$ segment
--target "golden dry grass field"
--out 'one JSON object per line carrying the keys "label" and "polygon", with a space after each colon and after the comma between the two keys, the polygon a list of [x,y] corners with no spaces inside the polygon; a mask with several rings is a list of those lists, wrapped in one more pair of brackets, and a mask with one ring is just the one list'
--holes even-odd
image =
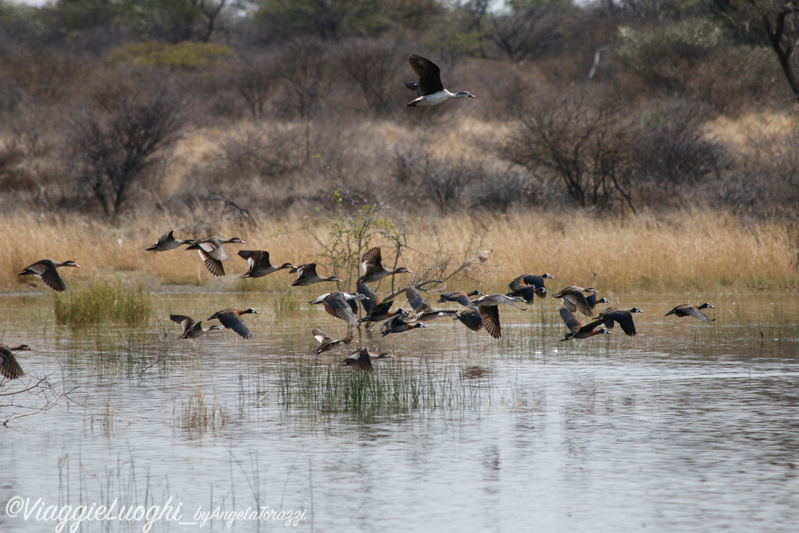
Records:
{"label": "golden dry grass field", "polygon": [[[552,286],[575,284],[610,290],[637,289],[696,289],[782,287],[795,287],[799,281],[797,270],[796,230],[789,222],[744,222],[731,214],[694,210],[598,219],[587,214],[517,213],[474,218],[464,214],[391,220],[406,233],[408,247],[403,249],[401,264],[417,270],[420,261],[442,249],[456,255],[465,250],[472,236],[485,231],[485,237],[472,261],[471,278],[478,280],[483,291],[501,291],[518,274],[548,272],[558,279]],[[0,217],[0,230],[7,237],[0,261],[0,286],[4,291],[28,289],[28,284],[39,280],[15,275],[30,263],[46,257],[62,261],[72,259],[83,267],[63,273],[67,284],[100,275],[138,281],[146,285],[177,284],[209,285],[232,290],[242,287],[233,280],[246,271],[246,263],[235,255],[238,249],[268,249],[275,263],[290,262],[294,264],[316,261],[321,272],[331,270],[322,248],[302,226],[309,228],[325,242],[329,241],[332,221],[296,219],[262,224],[257,230],[224,223],[215,227],[216,236],[244,238],[247,245],[226,247],[233,261],[226,264],[227,279],[216,279],[207,272],[195,252],[181,249],[158,253],[143,252],[164,231],[174,228],[177,239],[200,237],[169,218],[140,217],[128,219],[116,227],[75,216],[63,218],[22,214]],[[266,289],[287,286],[292,277],[280,271],[261,282]],[[388,267],[395,261],[390,242],[375,235],[369,244],[384,246],[384,262]],[[449,288],[468,289],[475,282],[456,278],[449,281]]]}

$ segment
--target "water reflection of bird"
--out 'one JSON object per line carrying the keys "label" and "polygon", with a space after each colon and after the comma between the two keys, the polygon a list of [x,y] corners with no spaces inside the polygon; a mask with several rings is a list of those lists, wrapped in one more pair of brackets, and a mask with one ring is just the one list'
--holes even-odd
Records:
{"label": "water reflection of bird", "polygon": [[258,311],[252,308],[244,310],[233,308],[228,308],[214,313],[208,320],[216,319],[226,328],[231,329],[241,336],[246,339],[252,338],[251,332],[242,318],[242,315],[247,314],[258,314]]}
{"label": "water reflection of bird", "polygon": [[32,349],[29,346],[24,344],[14,347],[9,347],[3,344],[0,344],[0,374],[9,380],[13,380],[23,376],[24,372],[15,357],[13,352],[20,351],[27,351]]}
{"label": "water reflection of bird", "polygon": [[368,371],[372,371],[373,368],[372,363],[375,361],[385,359],[393,359],[393,356],[387,353],[382,353],[377,356],[373,356],[369,353],[368,349],[364,347],[355,352],[340,363],[340,366],[353,366],[362,370]]}
{"label": "water reflection of bird", "polygon": [[696,306],[688,304],[682,304],[677,306],[668,312],[665,316],[674,315],[680,318],[688,316],[691,316],[705,322],[709,322],[716,319],[711,319],[701,311],[701,309],[714,308],[714,306],[708,303],[703,303],[702,305]]}
{"label": "water reflection of bird", "polygon": [[61,292],[66,290],[66,286],[58,273],[56,269],[62,267],[71,267],[80,268],[80,266],[73,261],[58,262],[50,259],[42,259],[26,267],[18,276],[29,275],[34,275],[40,278],[47,286],[56,291]]}

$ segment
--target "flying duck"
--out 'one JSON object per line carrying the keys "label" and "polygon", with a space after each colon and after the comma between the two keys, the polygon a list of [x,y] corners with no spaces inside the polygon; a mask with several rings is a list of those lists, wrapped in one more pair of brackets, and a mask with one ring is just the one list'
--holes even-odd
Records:
{"label": "flying duck", "polygon": [[314,328],[312,331],[313,336],[321,345],[315,349],[314,353],[317,355],[330,350],[343,344],[344,345],[349,344],[352,342],[359,343],[352,335],[339,340],[335,340],[327,335],[319,328]]}
{"label": "flying duck", "polygon": [[603,320],[605,325],[610,331],[614,326],[614,322],[618,323],[625,334],[629,336],[636,336],[636,330],[632,314],[635,313],[643,313],[643,311],[635,307],[629,310],[624,310],[613,307],[609,307],[604,310],[595,318]]}
{"label": "flying duck", "polygon": [[27,345],[21,345],[12,348],[2,344],[0,344],[0,375],[10,380],[13,380],[23,376],[24,372],[14,356],[13,352],[31,350],[31,348]]}
{"label": "flying duck", "polygon": [[594,309],[597,304],[602,303],[606,303],[610,304],[611,302],[604,297],[597,299],[597,293],[595,292],[586,297],[586,300],[589,305],[591,309]]}
{"label": "flying duck", "polygon": [[408,322],[403,319],[399,319],[399,315],[392,322],[389,327],[385,328],[382,332],[382,336],[384,337],[392,333],[399,333],[408,331],[412,329],[423,328],[427,327],[424,323],[420,322]]}
{"label": "flying duck", "polygon": [[458,320],[468,328],[473,331],[480,331],[483,327],[482,317],[480,313],[477,309],[471,308],[461,312],[454,317],[454,320]]}
{"label": "flying duck", "polygon": [[221,261],[230,261],[231,259],[226,253],[223,247],[224,244],[246,244],[246,242],[236,237],[229,239],[223,240],[217,237],[211,237],[198,240],[186,248],[186,250],[196,249],[209,272],[215,276],[225,276],[224,268]]}
{"label": "flying duck", "polygon": [[155,244],[145,249],[145,251],[166,251],[175,249],[182,245],[186,244],[190,245],[195,244],[196,240],[179,240],[174,238],[173,234],[174,230],[170,230],[159,237]]}
{"label": "flying duck", "polygon": [[[531,286],[538,288],[545,288],[545,284],[544,279],[555,279],[550,274],[544,273],[543,275],[527,274],[519,276],[512,281],[509,285],[510,291],[517,291],[520,287]],[[539,297],[546,297],[547,292],[539,292]]]}
{"label": "flying duck", "polygon": [[404,267],[400,267],[395,270],[386,270],[382,265],[381,247],[373,247],[365,252],[362,258],[361,266],[365,274],[358,280],[358,283],[369,283],[381,280],[385,277],[396,274],[405,273],[413,274],[413,272]]}
{"label": "flying duck", "polygon": [[523,298],[516,296],[510,297],[503,294],[493,294],[483,296],[472,301],[471,304],[477,307],[482,320],[482,325],[493,338],[501,338],[501,325],[499,319],[498,305],[501,304],[511,305],[522,310],[527,310],[518,306],[513,302],[524,302]]}
{"label": "flying duck", "polygon": [[231,329],[247,340],[253,337],[246,324],[241,317],[243,314],[259,314],[255,309],[251,308],[244,310],[233,308],[228,308],[214,313],[208,320],[216,319],[226,328]]}
{"label": "flying duck", "polygon": [[63,281],[57,272],[56,268],[63,267],[73,267],[80,268],[80,266],[73,261],[58,262],[50,259],[43,259],[26,267],[18,276],[29,275],[34,275],[40,278],[47,286],[56,291],[60,292],[65,291],[66,287]]}
{"label": "flying duck", "polygon": [[709,322],[716,319],[711,319],[699,310],[713,307],[714,309],[714,306],[708,303],[704,303],[698,306],[683,304],[677,306],[667,313],[665,316],[674,315],[680,318],[688,316],[691,316],[705,322]]}
{"label": "flying duck", "polygon": [[596,293],[597,291],[592,288],[585,288],[574,286],[569,286],[552,295],[555,298],[559,298],[563,300],[563,305],[572,312],[578,311],[587,316],[592,316],[592,309],[583,293],[585,292]]}
{"label": "flying duck", "polygon": [[566,341],[572,339],[581,339],[590,337],[599,334],[611,334],[604,328],[594,329],[603,324],[604,319],[596,320],[586,324],[577,318],[573,311],[564,306],[560,308],[560,314],[563,320],[570,331],[566,335],[561,341]]}
{"label": "flying duck", "polygon": [[183,315],[170,315],[170,320],[181,325],[183,332],[177,339],[191,339],[199,337],[212,330],[223,330],[223,326],[213,325],[206,329],[202,325],[202,321],[197,322],[191,317]]}
{"label": "flying duck", "polygon": [[471,301],[470,296],[482,296],[483,294],[479,290],[475,290],[468,293],[461,291],[454,291],[442,293],[436,303],[455,302],[467,307],[471,307]]}
{"label": "flying duck", "polygon": [[345,321],[348,325],[357,326],[358,322],[356,317],[357,307],[355,300],[362,300],[367,298],[362,294],[354,294],[343,292],[332,292],[323,294],[308,303],[313,304],[323,304],[326,312],[335,317]]}
{"label": "flying duck", "polygon": [[465,91],[453,93],[444,88],[440,78],[440,70],[438,66],[431,61],[416,54],[412,54],[409,58],[409,63],[416,74],[419,78],[418,84],[410,83],[404,85],[417,93],[418,97],[407,104],[406,107],[427,106],[438,105],[451,98],[475,98],[475,96]]}
{"label": "flying duck", "polygon": [[322,277],[316,274],[316,263],[308,263],[310,264],[305,264],[295,267],[290,270],[291,273],[297,272],[297,279],[291,283],[291,286],[305,286],[320,282],[332,281],[337,282],[341,282],[342,280],[336,277]]}
{"label": "flying duck", "polygon": [[396,315],[399,311],[390,312],[390,307],[394,304],[392,299],[381,302],[375,293],[364,283],[357,283],[357,292],[365,296],[365,298],[360,300],[362,306],[366,316],[358,320],[359,323],[366,322],[368,327],[373,323],[387,320],[387,319]]}
{"label": "flying duck", "polygon": [[247,260],[249,269],[245,274],[240,277],[245,278],[260,278],[282,269],[294,269],[295,267],[290,263],[285,263],[280,266],[274,266],[270,263],[268,251],[262,251],[242,250],[237,253],[242,258]]}
{"label": "flying duck", "polygon": [[408,287],[405,291],[409,303],[415,312],[414,320],[417,321],[424,322],[443,317],[448,316],[452,317],[456,315],[458,311],[452,310],[436,310],[430,306],[426,300],[421,295],[415,287]]}

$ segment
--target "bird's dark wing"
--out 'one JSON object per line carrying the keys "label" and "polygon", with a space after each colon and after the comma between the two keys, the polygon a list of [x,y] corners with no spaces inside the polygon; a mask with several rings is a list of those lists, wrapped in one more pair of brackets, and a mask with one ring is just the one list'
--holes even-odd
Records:
{"label": "bird's dark wing", "polygon": [[444,90],[440,77],[440,71],[439,67],[429,60],[413,53],[409,58],[409,62],[414,71],[419,78],[419,88],[423,96],[436,93]]}

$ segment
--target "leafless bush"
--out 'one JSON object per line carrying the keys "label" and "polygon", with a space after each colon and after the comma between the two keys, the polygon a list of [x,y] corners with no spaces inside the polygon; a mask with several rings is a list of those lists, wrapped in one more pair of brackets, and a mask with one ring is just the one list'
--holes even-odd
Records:
{"label": "leafless bush", "polygon": [[404,44],[394,40],[376,40],[357,39],[348,42],[342,47],[340,61],[341,68],[355,85],[359,88],[368,108],[376,114],[387,114],[397,108],[396,103],[399,84],[397,79],[400,69],[408,66],[402,61],[398,61],[397,57],[402,57],[406,48]]}
{"label": "leafless bush", "polygon": [[708,177],[718,176],[722,154],[721,148],[706,139],[702,130],[702,119],[707,116],[707,111],[698,105],[693,105],[684,100],[676,99],[653,103],[643,115],[640,123],[631,138],[634,143],[640,171],[644,176],[658,183],[667,193],[684,184],[694,184]]}
{"label": "leafless bush", "polygon": [[543,205],[544,201],[541,182],[528,172],[515,169],[510,169],[501,173],[489,173],[475,188],[471,198],[471,210],[480,209],[490,211],[506,212],[515,207],[526,207]]}
{"label": "leafless bush", "polygon": [[332,73],[332,67],[326,43],[317,39],[303,39],[294,41],[284,46],[278,54],[278,63],[280,67],[277,71],[277,75],[281,78],[286,89],[286,98],[280,107],[289,115],[294,115],[306,120],[313,118],[321,109],[324,96],[333,82]]}
{"label": "leafless bush", "polygon": [[135,188],[144,185],[151,176],[163,152],[178,139],[183,124],[181,115],[180,101],[165,90],[143,91],[141,87],[132,87],[117,85],[100,94],[98,110],[81,115],[75,122],[78,134],[75,140],[74,152],[77,162],[77,177],[80,184],[90,192],[108,218],[115,219],[123,209]]}
{"label": "leafless bush", "polygon": [[590,100],[580,96],[574,98],[567,95],[533,105],[517,112],[514,129],[509,138],[499,149],[500,155],[512,162],[523,166],[544,180],[552,178],[560,181],[571,199],[582,208],[590,207],[607,208],[621,201],[634,211],[633,188],[634,156],[628,134],[628,126],[625,114],[608,102],[600,100]]}
{"label": "leafless bush", "polygon": [[268,101],[277,83],[275,72],[274,60],[271,56],[264,54],[251,59],[237,68],[234,82],[238,93],[246,104],[248,110],[254,119],[259,120],[263,118]]}
{"label": "leafless bush", "polygon": [[231,139],[222,144],[224,155],[223,163],[226,167],[224,172],[219,172],[220,180],[231,182],[256,179],[273,183],[278,182],[289,173],[298,169],[302,164],[302,146],[303,140],[301,134],[286,128],[280,128],[270,127],[268,131],[264,129],[247,132],[242,139]]}
{"label": "leafless bush", "polygon": [[456,209],[461,209],[467,204],[465,194],[471,184],[482,179],[485,173],[482,164],[469,160],[463,159],[452,161],[440,157],[436,158],[426,151],[413,148],[405,152],[397,150],[394,157],[396,168],[396,179],[402,183],[416,201],[422,200],[431,202],[442,212],[449,212]]}

